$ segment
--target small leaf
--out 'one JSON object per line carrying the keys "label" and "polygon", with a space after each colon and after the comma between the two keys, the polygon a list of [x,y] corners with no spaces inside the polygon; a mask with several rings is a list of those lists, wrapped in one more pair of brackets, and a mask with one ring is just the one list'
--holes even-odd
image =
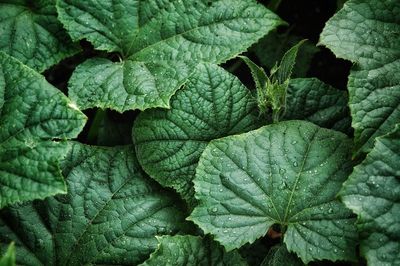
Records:
{"label": "small leaf", "polygon": [[79,51],[78,45],[74,45],[61,24],[57,19],[57,14],[55,6],[55,0],[28,1],[25,0],[21,1],[2,1],[0,4],[0,51],[4,52],[18,59],[23,63],[31,67],[37,71],[41,72],[56,64],[65,58],[71,56]]}
{"label": "small leaf", "polygon": [[41,199],[53,195],[66,192],[65,184],[59,168],[59,162],[67,152],[68,148],[65,142],[55,140],[75,138],[83,128],[86,118],[68,98],[50,84],[40,75],[31,69],[25,66],[16,59],[0,52],[0,185],[0,208],[10,204],[28,200]]}
{"label": "small leaf", "polygon": [[272,84],[268,76],[265,72],[264,69],[258,66],[252,61],[247,57],[243,56],[239,56],[246,64],[249,68],[251,72],[251,74],[256,86],[257,96],[257,101],[258,107],[260,114],[264,115],[270,113],[271,103],[269,98],[270,96],[268,93],[267,88],[268,84]]}
{"label": "small leaf", "polygon": [[285,53],[279,65],[276,64],[272,69],[269,78],[266,74],[263,69],[259,67],[248,58],[244,57],[241,57],[251,70],[251,73],[256,84],[258,105],[261,115],[266,115],[271,112],[272,116],[272,121],[277,122],[281,119],[285,112],[286,106],[286,98],[287,90],[291,75],[295,62],[297,54],[299,48],[305,40],[302,40]]}
{"label": "small leaf", "polygon": [[400,120],[400,73],[400,22],[399,18],[400,8],[400,0],[384,0],[380,1],[370,0],[350,0],[345,3],[343,8],[328,21],[321,35],[320,43],[326,46],[334,52],[336,56],[355,62],[350,74],[348,84],[350,107],[352,118],[352,125],[355,130],[355,158],[364,153],[368,153],[373,146],[375,138],[391,132]]}
{"label": "small leaf", "polygon": [[200,202],[189,218],[197,224],[207,233],[211,233],[228,250],[234,249],[265,235],[270,227],[275,224],[280,225],[283,230],[285,243],[289,251],[294,252],[306,263],[315,260],[354,260],[357,236],[351,213],[335,197],[351,170],[350,150],[351,142],[344,134],[319,127],[308,122],[300,121],[286,121],[263,127],[247,133],[223,138],[212,141],[207,147],[200,158],[194,181],[196,197]]}
{"label": "small leaf", "polygon": [[345,182],[343,188],[340,192],[341,197],[346,206],[354,211],[358,216],[358,227],[361,232],[361,252],[367,259],[369,265],[396,265],[400,264],[400,201],[400,125],[398,125],[394,132],[376,139],[374,147],[363,162],[355,168],[349,179]]}
{"label": "small leaf", "polygon": [[178,91],[171,99],[171,110],[159,109],[147,110],[139,115],[134,124],[133,131],[133,138],[138,155],[138,159],[145,171],[162,185],[176,189],[190,205],[194,206],[193,187],[192,182],[199,157],[209,141],[221,137],[245,132],[258,127],[256,104],[247,88],[234,76],[218,66],[211,64],[200,64],[182,89]]}
{"label": "small leaf", "polygon": [[111,265],[130,265],[140,263],[154,251],[157,245],[156,235],[173,234],[184,229],[184,214],[179,209],[179,200],[172,194],[164,190],[142,172],[135,158],[132,146],[105,148],[87,146],[77,143],[72,143],[70,151],[63,163],[63,170],[68,186],[68,194],[5,209],[0,212],[0,242],[15,241],[17,248],[17,264],[22,265],[87,265],[92,264]]}
{"label": "small leaf", "polygon": [[302,266],[304,265],[298,257],[287,250],[286,246],[282,244],[279,244],[272,247],[263,261],[260,266],[286,266],[284,265],[291,266]]}
{"label": "small leaf", "polygon": [[291,79],[289,85],[287,92],[287,105],[284,118],[285,120],[298,119],[310,121],[322,127],[331,128],[349,134],[351,133],[351,121],[350,112],[348,106],[348,97],[346,92],[334,88],[315,78],[301,78],[297,79]]}
{"label": "small leaf", "polygon": [[58,7],[61,20],[74,40],[87,39],[98,49],[117,52],[122,56],[122,62],[114,62],[98,58],[90,59],[77,68],[69,83],[69,95],[83,109],[94,107],[111,108],[120,112],[132,109],[142,110],[154,107],[170,108],[169,99],[183,84],[198,64],[202,62],[222,63],[244,51],[265,34],[283,23],[275,14],[253,0],[231,0],[211,1],[207,0],[163,1],[150,0],[146,1],[107,0],[100,3],[98,1],[58,0]]}
{"label": "small leaf", "polygon": [[14,243],[11,243],[8,247],[6,252],[5,254],[1,256],[0,261],[0,266],[13,266],[17,265],[15,263],[16,260],[15,255],[15,247]]}
{"label": "small leaf", "polygon": [[276,79],[280,84],[284,84],[286,82],[291,78],[292,72],[293,69],[296,62],[298,51],[300,47],[306,40],[302,40],[292,47],[283,55],[276,73]]}
{"label": "small leaf", "polygon": [[213,266],[215,265],[238,266],[247,265],[245,261],[242,259],[237,251],[225,252],[223,248],[217,243],[208,238],[204,239],[197,236],[184,235],[186,236],[168,236],[158,237],[159,244],[157,250],[151,254],[150,258],[141,265],[143,266],[174,265],[178,266],[195,265]]}
{"label": "small leaf", "polygon": [[[259,60],[261,65],[267,69],[272,69],[276,62],[280,61],[286,51],[301,41],[302,39],[301,37],[291,34],[289,30],[282,34],[278,33],[276,30],[271,32],[264,37],[254,46],[253,50]],[[295,65],[292,72],[292,77],[298,78],[305,77],[310,66],[313,57],[319,50],[315,45],[308,41],[304,43],[299,49]]]}

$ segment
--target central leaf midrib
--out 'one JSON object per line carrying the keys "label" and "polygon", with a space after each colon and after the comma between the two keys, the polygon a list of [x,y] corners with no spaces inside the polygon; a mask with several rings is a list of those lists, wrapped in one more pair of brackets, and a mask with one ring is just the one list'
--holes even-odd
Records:
{"label": "central leaf midrib", "polygon": [[[231,21],[238,19],[239,18],[233,17],[235,18],[225,19],[221,21],[215,22],[209,24],[197,26],[188,30],[176,34],[164,39],[162,39],[142,48],[139,50],[132,53],[128,50],[126,54],[128,55],[127,58],[135,60],[135,56],[136,57],[143,53],[147,50],[152,48],[152,47],[169,40],[192,32],[204,27],[210,27],[214,25],[220,24],[224,22]],[[140,31],[140,28],[138,32],[140,36],[141,29]],[[251,19],[253,17],[247,17],[247,19]],[[257,19],[256,17],[252,19]]]}
{"label": "central leaf midrib", "polygon": [[[275,211],[278,216],[278,218],[280,218],[277,210],[274,203],[271,198],[261,186],[255,181],[254,180],[246,171],[242,170],[247,176],[249,178],[253,180],[254,182],[267,197],[270,201]],[[264,215],[273,221],[279,223],[277,222],[280,222],[273,217],[266,214],[268,213],[264,211],[264,205],[263,207],[261,203],[260,206],[257,204],[251,204],[251,202],[247,200],[246,200],[241,197],[245,201],[263,212]],[[240,165],[232,158],[226,153],[224,153],[228,159],[232,162],[240,169],[241,169]],[[224,152],[218,146],[214,146],[216,147],[222,152]],[[235,185],[233,185],[232,188],[235,188]],[[236,194],[238,194],[234,191],[231,191]],[[230,188],[229,188],[227,189],[232,189]]]}
{"label": "central leaf midrib", "polygon": [[306,161],[307,161],[309,152],[312,145],[315,139],[315,137],[318,132],[318,130],[315,130],[309,141],[307,141],[307,148],[305,153],[303,157],[302,164],[297,175],[295,182],[292,188],[287,206],[285,210],[285,214],[283,220],[284,223],[287,223],[287,217],[290,207],[291,206],[294,194],[294,192],[296,189],[298,183],[303,172]]}
{"label": "central leaf midrib", "polygon": [[[128,178],[124,180],[124,181],[114,192],[110,194],[110,197],[108,201],[100,208],[99,209],[97,213],[88,221],[87,225],[82,232],[75,242],[73,246],[70,250],[71,250],[69,255],[66,257],[68,258],[66,263],[65,264],[66,266],[70,262],[75,251],[82,238],[86,233],[92,224],[92,223],[108,205],[114,198],[115,195],[128,183],[133,179],[129,178]],[[94,177],[93,175],[92,178]]]}

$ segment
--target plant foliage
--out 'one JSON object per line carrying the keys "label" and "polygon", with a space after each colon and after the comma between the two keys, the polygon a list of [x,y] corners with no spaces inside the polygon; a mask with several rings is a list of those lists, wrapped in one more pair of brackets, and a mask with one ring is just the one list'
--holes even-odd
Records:
{"label": "plant foliage", "polygon": [[328,0],[324,1],[238,0],[35,0],[0,1],[0,266],[36,265],[259,265],[263,266],[310,265],[400,265],[400,7],[399,0]]}

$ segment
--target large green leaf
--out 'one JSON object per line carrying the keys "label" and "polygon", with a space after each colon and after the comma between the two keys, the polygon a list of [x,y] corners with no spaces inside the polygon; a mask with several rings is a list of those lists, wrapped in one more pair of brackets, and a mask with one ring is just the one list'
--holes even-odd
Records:
{"label": "large green leaf", "polygon": [[67,152],[67,146],[65,142],[56,140],[76,137],[84,125],[86,118],[68,98],[50,84],[40,75],[17,60],[0,51],[0,208],[6,205],[22,201],[43,198],[48,196],[66,192],[65,184],[59,168],[59,161]]}
{"label": "large green leaf", "polygon": [[86,61],[76,69],[69,83],[70,96],[83,108],[98,107],[115,109],[120,112],[131,109],[145,109],[153,107],[169,107],[169,99],[184,82],[199,62],[222,63],[244,51],[253,43],[283,22],[274,14],[254,0],[188,0],[182,1],[166,0],[130,1],[124,0],[114,1],[108,0],[100,2],[96,0],[85,1],[73,0],[58,0],[58,7],[61,20],[74,40],[86,38],[98,49],[117,52],[122,56],[121,62],[113,62],[107,59],[96,58]]}
{"label": "large green leaf", "polygon": [[55,5],[55,0],[42,0],[38,1],[18,0],[4,0],[0,2],[0,50],[18,59],[39,72],[43,71],[65,58],[79,52],[78,46],[73,44],[70,38],[66,33],[61,24],[57,19],[57,15]]}
{"label": "large green leaf", "polygon": [[17,248],[17,263],[23,265],[83,265],[92,264],[111,265],[134,264],[142,262],[157,246],[156,235],[170,234],[181,230],[185,215],[178,209],[179,200],[171,194],[163,189],[142,172],[135,158],[132,145],[116,148],[103,148],[86,146],[77,143],[72,145],[71,151],[65,159],[63,169],[68,186],[69,194],[47,199],[45,202],[35,202],[3,210],[0,214],[0,239],[2,243],[7,243],[11,240],[15,241]]}
{"label": "large green leaf", "polygon": [[171,110],[157,109],[148,110],[140,114],[134,124],[133,131],[133,137],[137,152],[139,161],[146,172],[161,184],[175,189],[188,201],[189,205],[193,205],[194,193],[192,181],[200,155],[210,140],[234,134],[242,133],[257,128],[257,118],[258,114],[256,104],[250,93],[238,79],[220,67],[210,64],[200,64],[182,89],[177,92],[171,99]]}
{"label": "large green leaf", "polygon": [[355,168],[351,176],[344,184],[343,188],[340,193],[343,202],[358,215],[358,227],[361,232],[361,252],[367,259],[369,265],[400,265],[400,147],[400,126],[397,126],[394,132],[385,136],[377,138],[374,147],[363,162]]}
{"label": "large green leaf", "polygon": [[140,265],[144,266],[148,266],[152,265],[157,266],[162,265],[187,266],[185,265],[208,266],[215,266],[219,265],[230,266],[243,266],[247,265],[246,263],[236,251],[226,252],[224,250],[219,244],[207,238],[206,239],[196,236],[184,235],[186,236],[164,236],[158,238],[159,244],[157,249],[146,262]]}
{"label": "large green leaf", "polygon": [[17,265],[15,263],[16,258],[15,257],[15,247],[14,243],[11,243],[8,247],[4,255],[3,256],[0,252],[1,257],[0,258],[0,266],[13,266]]}
{"label": "large green leaf", "polygon": [[344,134],[332,130],[324,129],[306,121],[285,121],[242,134],[211,141],[200,158],[194,181],[196,197],[200,202],[189,217],[207,233],[213,234],[216,240],[223,244],[227,250],[232,250],[265,235],[273,224],[281,225],[284,235],[284,241],[289,251],[294,252],[306,263],[315,260],[327,259],[332,260],[355,260],[355,247],[357,239],[356,229],[351,218],[351,211],[346,209],[335,197],[351,170],[350,152],[351,142]]}
{"label": "large green leaf", "polygon": [[328,47],[339,57],[350,60],[356,63],[351,70],[348,85],[350,100],[350,107],[353,120],[352,124],[355,130],[355,144],[356,154],[368,152],[372,148],[375,138],[390,132],[400,120],[400,73],[400,0],[352,0],[346,2],[343,9],[328,21],[321,35],[321,43]]}
{"label": "large green leaf", "polygon": [[351,125],[351,118],[349,114],[349,110],[347,106],[348,102],[348,97],[346,92],[338,90],[323,82],[315,78],[301,78],[290,80],[289,86],[287,91],[285,119],[287,120],[292,119],[307,120],[322,127],[331,128],[346,133],[350,133]]}

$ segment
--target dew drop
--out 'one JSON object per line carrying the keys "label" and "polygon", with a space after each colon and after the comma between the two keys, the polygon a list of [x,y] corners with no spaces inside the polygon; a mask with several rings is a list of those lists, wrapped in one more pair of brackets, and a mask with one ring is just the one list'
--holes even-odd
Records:
{"label": "dew drop", "polygon": [[290,143],[293,144],[293,145],[297,143],[297,141],[295,140]]}
{"label": "dew drop", "polygon": [[293,166],[296,167],[298,166],[298,163],[297,162],[293,162]]}
{"label": "dew drop", "polygon": [[333,209],[331,208],[329,208],[328,213],[331,214],[333,213]]}
{"label": "dew drop", "polygon": [[335,253],[339,252],[338,251],[335,247],[334,252]]}
{"label": "dew drop", "polygon": [[218,208],[214,207],[212,208],[212,212],[216,213],[218,210]]}

